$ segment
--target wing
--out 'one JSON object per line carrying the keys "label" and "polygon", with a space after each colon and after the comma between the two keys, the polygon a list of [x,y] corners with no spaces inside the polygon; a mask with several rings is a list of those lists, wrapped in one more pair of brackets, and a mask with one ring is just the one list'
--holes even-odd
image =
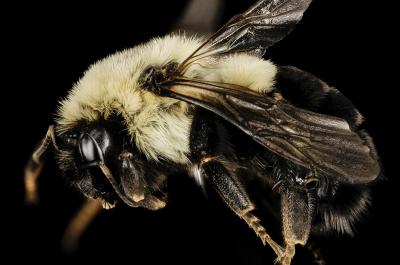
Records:
{"label": "wing", "polygon": [[290,32],[301,19],[304,12],[308,7],[312,0],[260,0],[245,12],[234,17],[214,34],[209,38],[184,61],[179,67],[181,73],[192,63],[200,59],[211,56],[225,55],[230,53],[241,52],[256,53],[261,56],[268,47],[279,41]]}
{"label": "wing", "polygon": [[232,84],[214,83],[204,81],[181,78],[175,80],[169,85],[164,87],[167,96],[182,100],[204,108],[222,117],[240,129],[257,142],[276,154],[312,170],[334,177],[348,183],[366,183],[375,179],[380,172],[379,164],[373,157],[369,148],[357,133],[353,132],[345,120],[300,109],[281,100],[276,100],[270,97],[253,92],[246,88]]}

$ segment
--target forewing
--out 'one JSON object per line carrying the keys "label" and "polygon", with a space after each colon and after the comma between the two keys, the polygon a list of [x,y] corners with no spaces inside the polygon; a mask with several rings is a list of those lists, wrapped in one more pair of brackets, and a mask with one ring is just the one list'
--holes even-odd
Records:
{"label": "forewing", "polygon": [[332,176],[349,183],[367,183],[376,178],[379,173],[379,164],[371,155],[371,151],[358,134],[352,131],[346,121],[338,118],[320,114],[301,109],[289,104],[235,85],[212,83],[203,81],[182,79],[174,81],[174,85],[167,88],[166,92],[168,96],[183,100],[206,109],[220,116],[242,130],[253,139],[271,151],[281,156],[317,172]]}
{"label": "forewing", "polygon": [[183,62],[181,69],[187,65],[198,59],[210,56],[215,56],[238,52],[246,52],[254,54],[262,55],[267,48],[279,41],[290,32],[301,19],[303,14],[308,7],[312,0],[260,0],[245,12],[233,18],[208,39]]}

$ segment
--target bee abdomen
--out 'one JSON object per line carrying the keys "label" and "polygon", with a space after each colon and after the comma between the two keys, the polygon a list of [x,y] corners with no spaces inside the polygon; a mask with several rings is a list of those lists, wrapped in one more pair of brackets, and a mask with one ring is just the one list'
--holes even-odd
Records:
{"label": "bee abdomen", "polygon": [[351,128],[356,128],[363,122],[363,118],[361,114],[349,99],[343,95],[340,91],[324,82],[312,74],[292,66],[279,66],[276,78],[276,87],[281,92],[284,99],[285,99],[295,106],[319,113],[341,118],[347,121]]}

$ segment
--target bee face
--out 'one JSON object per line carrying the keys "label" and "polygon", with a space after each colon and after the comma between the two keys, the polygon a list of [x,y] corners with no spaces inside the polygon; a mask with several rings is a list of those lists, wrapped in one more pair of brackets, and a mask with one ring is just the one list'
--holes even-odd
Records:
{"label": "bee face", "polygon": [[[110,208],[115,205],[118,201],[122,201],[132,207],[142,207],[154,210],[162,208],[166,205],[166,201],[167,197],[165,191],[166,178],[158,166],[150,166],[152,163],[148,161],[132,143],[129,136],[124,133],[119,119],[114,121],[110,119],[80,125],[75,129],[75,133],[65,133],[59,136],[64,151],[59,156],[59,163],[63,169],[71,179],[70,181],[72,185],[88,197],[101,199],[105,208]],[[105,166],[109,171],[105,172],[100,165]]]}

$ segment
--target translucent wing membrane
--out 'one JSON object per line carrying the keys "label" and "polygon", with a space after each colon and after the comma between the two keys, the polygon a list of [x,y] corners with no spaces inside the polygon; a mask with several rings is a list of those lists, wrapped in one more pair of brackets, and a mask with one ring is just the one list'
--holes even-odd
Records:
{"label": "translucent wing membrane", "polygon": [[180,65],[179,70],[182,71],[190,64],[202,58],[210,56],[224,55],[230,53],[240,52],[255,53],[262,55],[268,47],[279,41],[290,32],[301,19],[304,12],[308,7],[312,0],[263,0],[258,2],[245,12],[234,17],[207,40],[197,49]]}
{"label": "translucent wing membrane", "polygon": [[268,96],[258,94],[240,86],[227,84],[214,83],[198,80],[178,79],[173,81],[173,85],[167,87],[167,92],[170,96],[202,107],[222,117],[240,129],[257,142],[276,154],[317,172],[335,177],[349,183],[366,183],[376,178],[379,173],[379,164],[371,155],[371,151],[358,134],[352,131],[346,121],[335,117],[320,114],[301,109],[282,101],[276,100]]}
{"label": "translucent wing membrane", "polygon": [[247,88],[232,84],[210,82],[184,78],[185,70],[194,62],[200,59],[211,56],[217,58],[223,55],[240,52],[263,54],[266,49],[286,36],[301,19],[312,0],[260,0],[245,12],[233,18],[195,50],[190,56],[179,65],[175,76],[163,84],[163,88],[168,96],[183,100],[206,109],[222,117],[239,128],[260,144],[279,155],[314,171],[337,178],[347,183],[368,183],[379,175],[379,164],[372,154],[371,150],[356,132],[352,131],[348,123],[343,119],[311,112],[261,94],[252,91]]}

